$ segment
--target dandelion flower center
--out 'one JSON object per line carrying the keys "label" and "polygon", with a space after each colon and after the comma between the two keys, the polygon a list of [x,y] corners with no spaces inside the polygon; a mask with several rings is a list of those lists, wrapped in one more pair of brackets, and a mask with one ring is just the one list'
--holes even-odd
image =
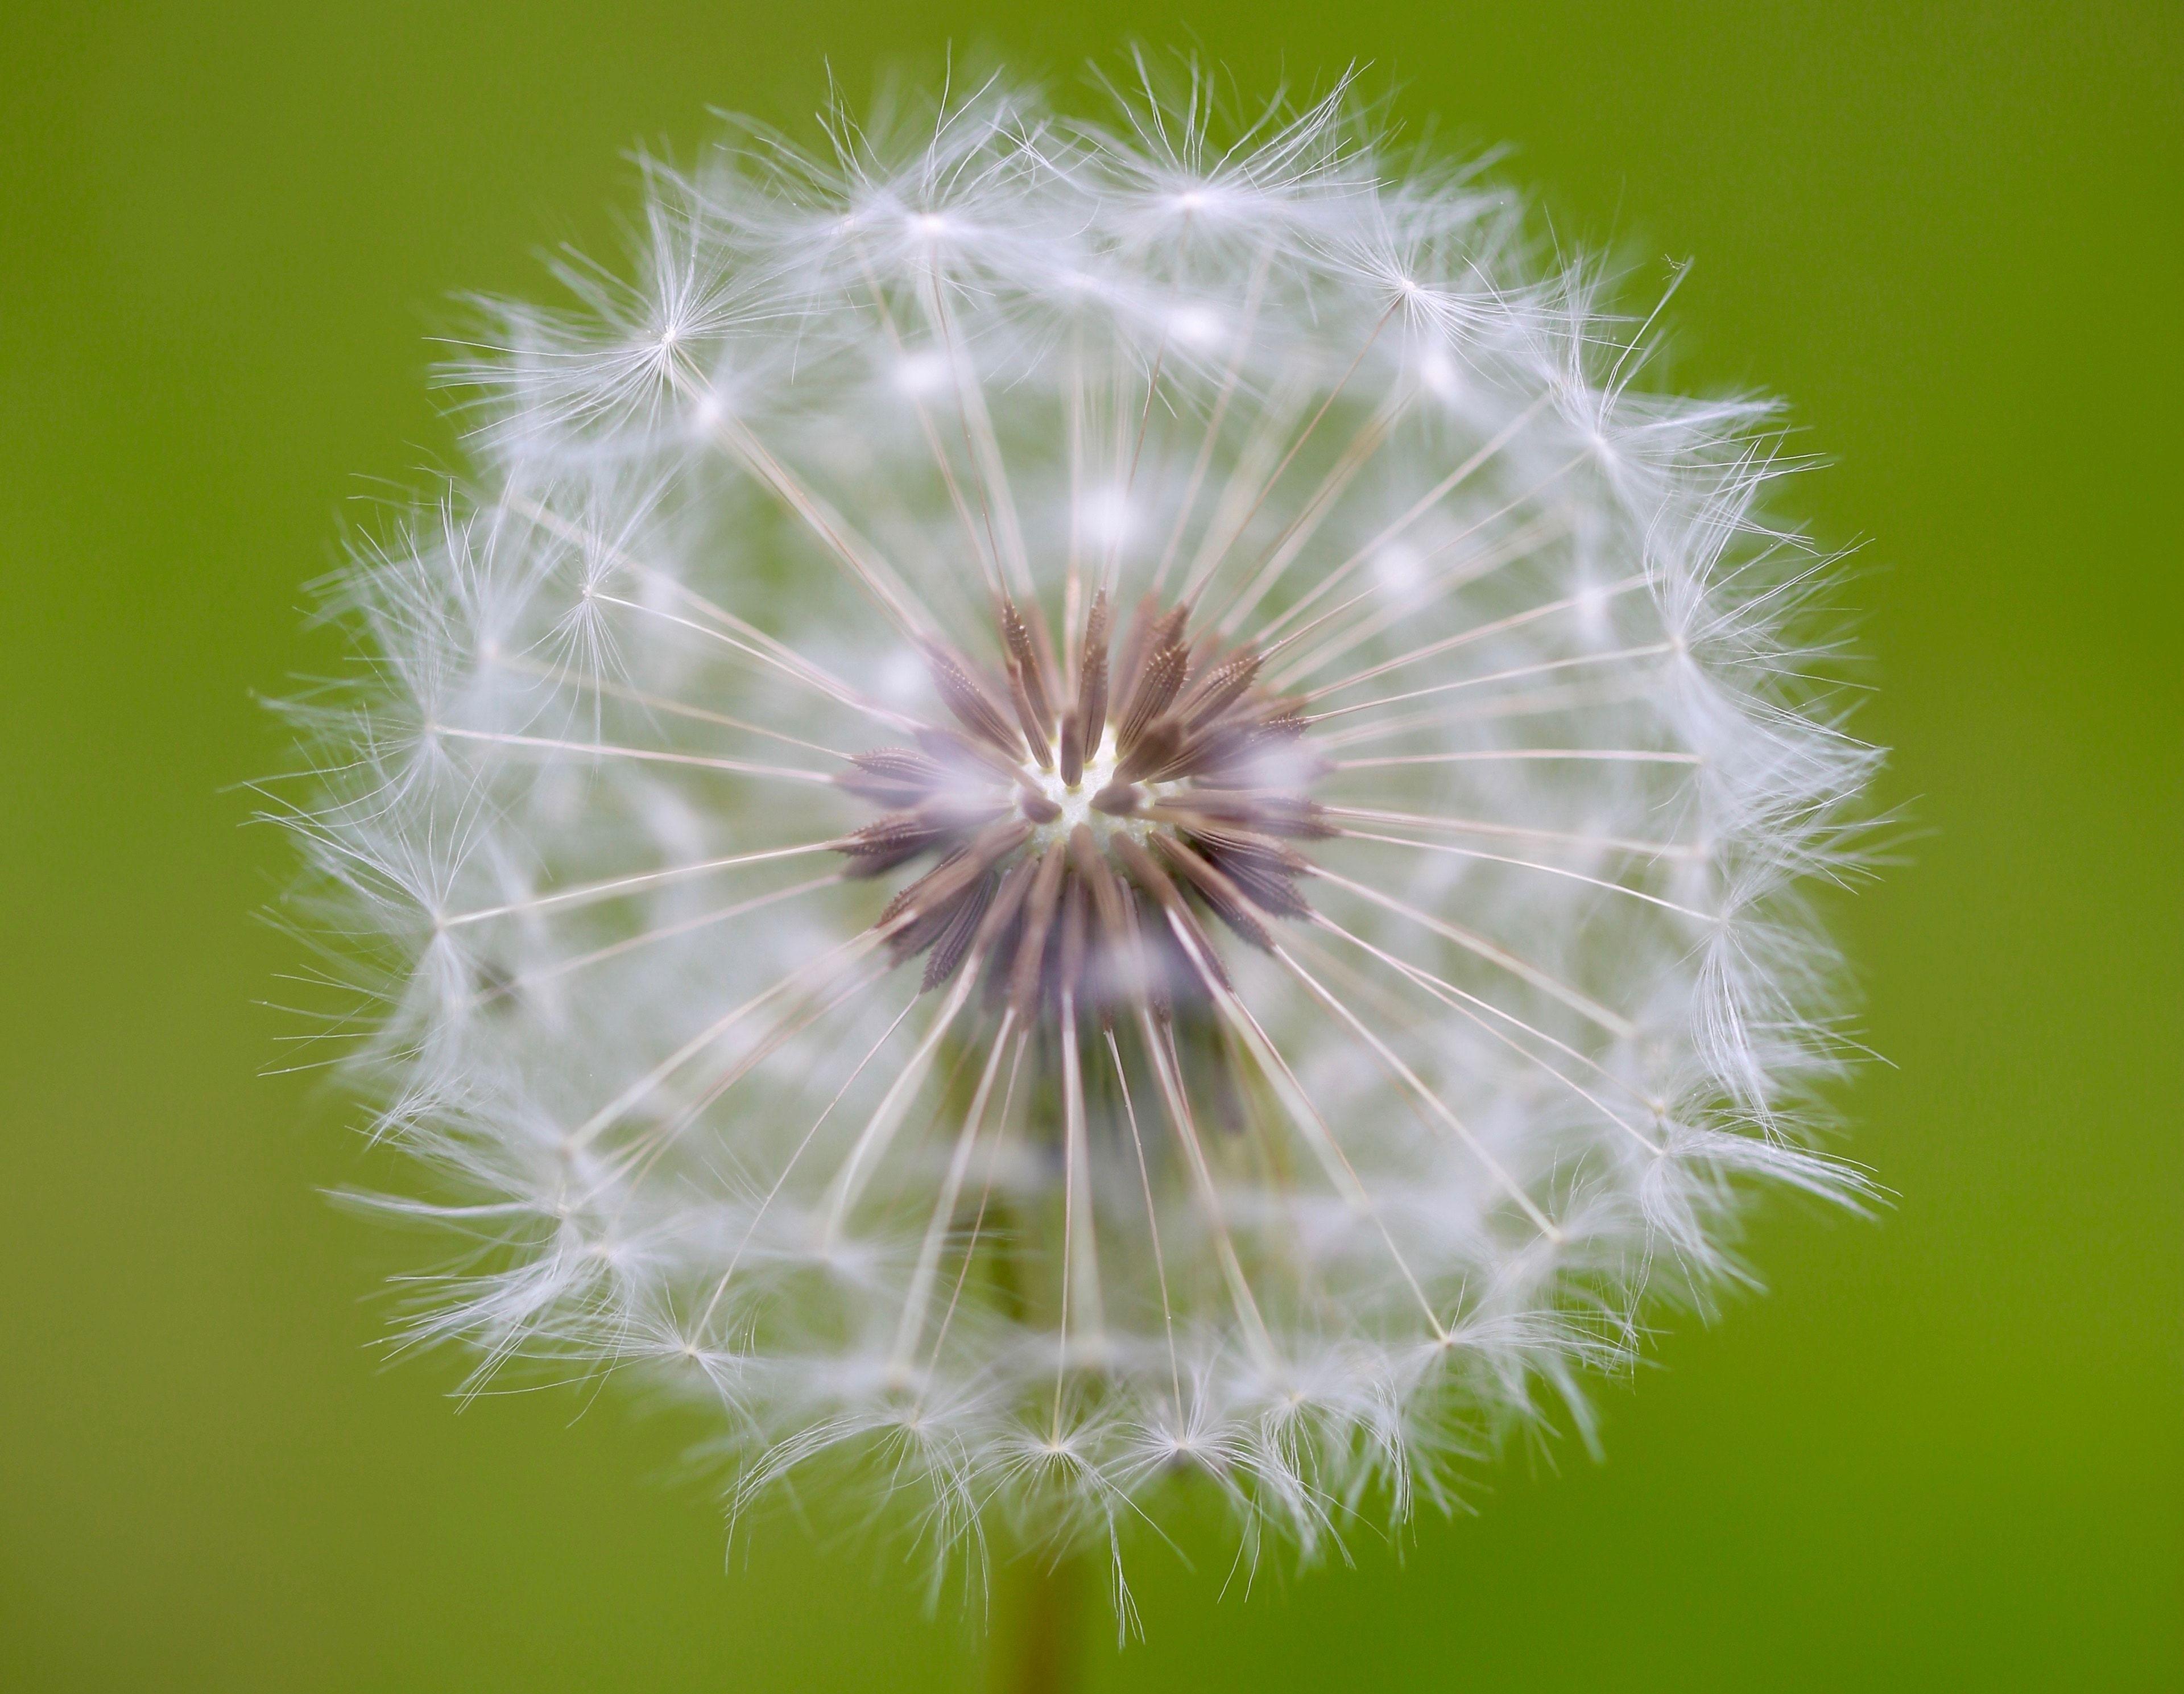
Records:
{"label": "dandelion flower center", "polygon": [[1165,1022],[1178,993],[1194,1001],[1227,995],[1229,985],[1203,914],[1263,950],[1273,948],[1267,922],[1306,910],[1295,884],[1308,866],[1289,842],[1334,833],[1301,790],[1312,774],[1298,706],[1256,686],[1262,660],[1255,650],[1190,636],[1188,609],[1145,598],[1114,653],[1104,589],[1056,661],[1052,639],[1008,604],[998,619],[1006,684],[938,643],[928,649],[936,691],[954,724],[920,726],[916,745],[858,755],[841,785],[889,810],[843,844],[857,876],[876,876],[931,856],[938,861],[890,900],[878,925],[897,962],[927,955],[922,987],[930,991],[967,967],[1019,1022],[1156,1008]]}

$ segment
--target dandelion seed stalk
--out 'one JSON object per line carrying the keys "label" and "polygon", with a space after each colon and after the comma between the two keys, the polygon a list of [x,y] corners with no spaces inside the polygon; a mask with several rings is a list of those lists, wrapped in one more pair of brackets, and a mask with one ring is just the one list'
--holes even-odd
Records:
{"label": "dandelion seed stalk", "polygon": [[1073,1694],[1083,1686],[1083,1613],[1089,1570],[1082,1555],[1066,1555],[1056,1560],[1029,1560],[1006,1578],[1010,1613],[994,1635],[988,1673],[990,1694]]}

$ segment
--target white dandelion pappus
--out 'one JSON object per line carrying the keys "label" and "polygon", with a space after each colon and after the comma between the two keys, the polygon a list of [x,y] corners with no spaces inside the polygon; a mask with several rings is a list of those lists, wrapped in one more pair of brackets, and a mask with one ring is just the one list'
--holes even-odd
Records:
{"label": "white dandelion pappus", "polygon": [[827,1462],[913,1496],[944,1543],[1002,1520],[1018,1535],[1111,1542],[1181,1488],[1224,1496],[1249,1547],[1272,1530],[1309,1553],[1374,1500],[1396,1515],[1503,1429],[1629,1354],[1648,1296],[1699,1304],[1725,1279],[1745,1195],[1760,1179],[1854,1199],[1858,1179],[1809,1146],[1813,1084],[1830,1072],[1830,956],[1798,890],[1843,863],[1872,752],[1845,734],[1797,634],[1828,561],[1761,510],[1776,470],[1763,404],[1639,393],[1637,335],[1600,308],[1596,272],[1541,270],[1515,206],[1460,171],[1396,169],[1340,95],[1213,147],[1197,99],[1126,103],[1112,127],[1071,125],[994,86],[877,137],[838,120],[826,159],[749,133],[694,175],[653,166],[636,279],[570,266],[573,313],[499,307],[493,349],[462,373],[481,397],[471,488],[343,579],[376,674],[365,699],[315,707],[320,798],[290,819],[385,976],[357,1070],[382,1103],[377,1122],[456,1195],[410,1203],[474,1242],[413,1332],[476,1346],[480,1381],[515,1360],[644,1371],[718,1409],[738,1502]]}

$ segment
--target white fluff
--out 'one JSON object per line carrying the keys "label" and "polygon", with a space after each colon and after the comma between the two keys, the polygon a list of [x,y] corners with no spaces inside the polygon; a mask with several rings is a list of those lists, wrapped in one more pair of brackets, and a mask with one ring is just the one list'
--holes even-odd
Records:
{"label": "white fluff", "polygon": [[[1270,1531],[1311,1552],[1362,1509],[1400,1513],[1504,1430],[1628,1356],[1652,1300],[1699,1304],[1726,1278],[1743,1201],[1764,1181],[1854,1199],[1859,1179],[1810,1148],[1812,1085],[1831,1070],[1830,957],[1798,890],[1843,865],[1874,752],[1847,736],[1814,680],[1808,608],[1827,561],[1763,510],[1778,467],[1764,404],[1641,392],[1638,332],[1605,310],[1596,269],[1542,269],[1518,207],[1465,170],[1392,161],[1341,97],[1212,138],[1196,87],[1084,126],[1000,84],[869,133],[838,117],[823,158],[744,130],[691,175],[653,166],[633,276],[568,267],[573,309],[499,306],[490,348],[459,373],[476,397],[474,476],[341,580],[371,683],[297,710],[312,734],[314,796],[287,812],[332,905],[328,950],[369,978],[368,1034],[349,1062],[432,1199],[394,1203],[456,1229],[468,1245],[411,1323],[479,1350],[478,1381],[521,1359],[576,1371],[630,1365],[717,1409],[737,1502],[822,1462],[915,1500],[943,1544],[1005,1517],[1022,1533],[1114,1541],[1181,1489],[1217,1490],[1252,1548]],[[1105,1043],[1087,1038],[1104,1106],[1076,1191],[1045,1029],[1018,1069],[992,1029],[872,950],[871,924],[900,878],[849,882],[833,845],[871,814],[828,779],[934,707],[911,632],[934,630],[988,660],[998,592],[1063,625],[1096,583],[1195,598],[1211,626],[1274,649],[1266,674],[1312,716],[1298,778],[1348,833],[1308,845],[1314,922],[1281,923],[1279,956],[1223,942],[1239,996],[1288,1067],[1231,1048],[1238,1128],[1201,1099],[1206,1189],[1145,1071],[1127,1070],[1145,1165],[1123,1130]],[[966,1102],[990,1062],[994,1099],[967,1140]]]}

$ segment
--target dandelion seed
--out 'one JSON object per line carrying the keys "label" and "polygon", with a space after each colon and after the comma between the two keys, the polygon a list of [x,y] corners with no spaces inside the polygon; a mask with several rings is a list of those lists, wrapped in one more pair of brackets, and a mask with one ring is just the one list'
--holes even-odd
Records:
{"label": "dandelion seed", "polygon": [[474,1251],[412,1331],[476,1345],[480,1368],[639,1367],[717,1412],[740,1505],[829,1463],[919,1498],[944,1543],[1000,1524],[1057,1545],[1112,1546],[1178,1489],[1225,1500],[1249,1548],[1279,1535],[1309,1554],[1379,1497],[1390,1511],[1625,1353],[1648,1298],[1702,1301],[1727,1279],[1744,1197],[1758,1179],[1854,1199],[1859,1181],[1808,1145],[1812,1086],[1831,1072],[1827,952],[1798,891],[1845,865],[1873,752],[1845,734],[1800,632],[1827,561],[1763,509],[1777,471],[1764,404],[1639,392],[1637,328],[1605,313],[1595,271],[1540,269],[1516,207],[1459,170],[1400,176],[1340,96],[1216,144],[1201,91],[1131,100],[1109,126],[1067,125],[999,85],[890,134],[838,122],[827,157],[748,135],[688,176],[654,167],[636,277],[571,270],[575,313],[504,308],[491,349],[458,373],[477,397],[471,491],[343,578],[378,680],[368,699],[304,713],[325,750],[315,800],[291,819],[381,976],[356,1074],[382,1103],[376,1126],[436,1169]]}

